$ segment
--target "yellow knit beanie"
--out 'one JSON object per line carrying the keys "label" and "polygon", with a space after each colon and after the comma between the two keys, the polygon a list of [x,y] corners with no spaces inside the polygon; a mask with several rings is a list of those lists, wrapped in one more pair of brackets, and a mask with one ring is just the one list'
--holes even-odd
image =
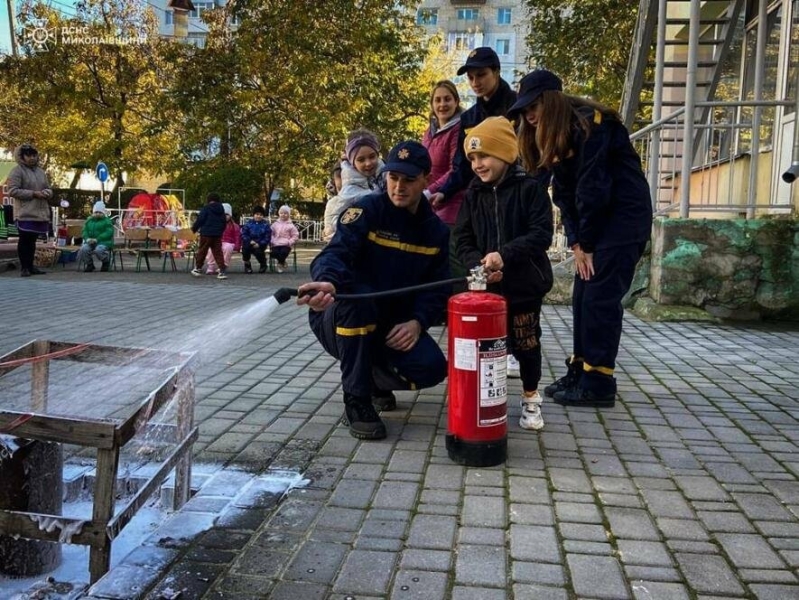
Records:
{"label": "yellow knit beanie", "polygon": [[505,117],[488,117],[475,127],[467,131],[464,143],[464,150],[467,157],[472,153],[480,153],[495,157],[509,164],[514,164],[518,157],[518,144],[515,132],[510,122]]}

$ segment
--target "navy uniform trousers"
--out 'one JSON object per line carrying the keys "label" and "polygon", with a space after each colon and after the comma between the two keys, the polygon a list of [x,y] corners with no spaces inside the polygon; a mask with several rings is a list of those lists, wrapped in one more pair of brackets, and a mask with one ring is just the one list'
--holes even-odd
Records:
{"label": "navy uniform trousers", "polygon": [[646,243],[634,243],[595,251],[593,255],[594,276],[586,282],[575,274],[573,293],[573,345],[575,361],[583,361],[583,371],[580,387],[601,395],[615,393],[616,387],[613,377],[622,329],[623,309],[621,302],[631,285],[637,264],[645,249]]}
{"label": "navy uniform trousers", "polygon": [[372,300],[337,301],[323,312],[309,312],[309,321],[312,330],[326,351],[341,362],[342,386],[345,393],[364,398],[371,397],[373,390],[406,390],[427,388],[436,385],[447,377],[447,362],[438,345],[426,331],[422,333],[417,343],[410,351],[402,352],[388,348],[385,344],[386,335],[395,323],[380,323],[377,304]]}

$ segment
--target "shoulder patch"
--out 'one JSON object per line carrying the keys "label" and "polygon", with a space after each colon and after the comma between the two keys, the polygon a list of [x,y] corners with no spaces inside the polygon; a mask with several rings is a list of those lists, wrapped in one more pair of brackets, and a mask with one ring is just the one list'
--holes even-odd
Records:
{"label": "shoulder patch", "polygon": [[340,218],[340,222],[345,225],[356,221],[361,216],[363,212],[363,208],[353,208],[351,207],[343,212]]}

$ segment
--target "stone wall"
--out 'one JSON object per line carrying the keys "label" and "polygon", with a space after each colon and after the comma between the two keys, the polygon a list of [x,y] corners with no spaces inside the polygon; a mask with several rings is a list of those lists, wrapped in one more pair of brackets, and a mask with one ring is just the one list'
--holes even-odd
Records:
{"label": "stone wall", "polygon": [[708,219],[665,219],[656,219],[653,233],[651,275],[648,295],[658,304],[691,306],[703,309],[716,317],[737,319],[770,318],[799,319],[799,222],[787,219],[722,220]]}

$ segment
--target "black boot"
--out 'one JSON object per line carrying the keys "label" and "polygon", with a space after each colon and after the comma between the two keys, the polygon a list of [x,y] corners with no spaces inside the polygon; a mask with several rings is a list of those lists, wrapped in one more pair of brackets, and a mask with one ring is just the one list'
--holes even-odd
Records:
{"label": "black boot", "polygon": [[95,267],[93,263],[94,262],[91,262],[87,264],[84,270],[84,272],[91,272],[95,271]]}
{"label": "black boot", "polygon": [[267,269],[267,265],[265,263],[261,263],[259,269],[259,273],[264,274],[262,273],[266,273]]}
{"label": "black boot", "polygon": [[247,274],[252,274],[253,272],[252,266],[250,261],[245,261],[244,264],[244,272]]}
{"label": "black boot", "polygon": [[593,371],[583,374],[578,385],[556,393],[554,397],[554,402],[566,406],[578,406],[612,408],[615,404],[616,392],[616,382],[614,377]]}
{"label": "black boot", "polygon": [[375,389],[372,394],[372,404],[378,411],[382,412],[386,411],[387,412],[395,410],[397,405],[396,402],[396,397],[392,391],[381,390]]}
{"label": "black boot", "polygon": [[583,371],[583,361],[579,360],[574,360],[569,358],[565,360],[567,370],[566,375],[560,378],[553,383],[544,388],[544,397],[554,397],[556,393],[565,391],[571,388],[575,388],[578,384]]}
{"label": "black boot", "polygon": [[30,270],[26,269],[21,269],[20,274],[21,277],[30,277],[31,275],[31,274]]}
{"label": "black boot", "polygon": [[372,404],[370,398],[363,398],[345,393],[345,414],[348,420],[350,433],[355,438],[367,440],[377,440],[384,439],[387,435],[385,426]]}
{"label": "black boot", "polygon": [[34,266],[34,267],[30,269],[31,276],[32,275],[39,275],[46,274],[46,272],[39,269]]}
{"label": "black boot", "polygon": [[101,267],[100,271],[103,272],[108,272],[110,269],[110,260],[105,260],[107,261],[103,261]]}

